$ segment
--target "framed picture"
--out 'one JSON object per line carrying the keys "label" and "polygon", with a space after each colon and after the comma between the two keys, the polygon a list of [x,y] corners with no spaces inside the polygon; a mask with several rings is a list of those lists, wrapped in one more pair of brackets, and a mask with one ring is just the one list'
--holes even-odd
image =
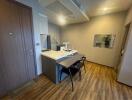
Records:
{"label": "framed picture", "polygon": [[107,48],[113,48],[114,43],[115,39],[115,35],[111,34],[96,34],[94,37],[94,47]]}

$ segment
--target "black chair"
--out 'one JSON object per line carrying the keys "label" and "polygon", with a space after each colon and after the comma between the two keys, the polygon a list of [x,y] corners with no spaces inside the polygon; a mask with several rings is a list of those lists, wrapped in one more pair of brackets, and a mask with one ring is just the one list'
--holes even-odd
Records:
{"label": "black chair", "polygon": [[81,60],[83,64],[85,72],[86,74],[86,66],[85,65],[86,57],[85,56],[81,58],[83,59]]}
{"label": "black chair", "polygon": [[[78,61],[73,65],[76,66],[78,65],[78,67],[82,68],[83,66],[86,74],[86,66],[85,65],[86,57],[83,56],[81,60]],[[80,65],[77,64],[82,64]]]}
{"label": "black chair", "polygon": [[81,63],[82,59],[80,62],[80,60],[78,61],[70,67],[68,68],[62,68],[60,72],[60,83],[61,81],[62,73],[64,73],[68,75],[69,77],[70,75],[71,84],[72,82],[72,91],[74,91],[73,77],[78,71],[79,73],[80,81],[81,79],[81,68],[83,65],[82,61]]}

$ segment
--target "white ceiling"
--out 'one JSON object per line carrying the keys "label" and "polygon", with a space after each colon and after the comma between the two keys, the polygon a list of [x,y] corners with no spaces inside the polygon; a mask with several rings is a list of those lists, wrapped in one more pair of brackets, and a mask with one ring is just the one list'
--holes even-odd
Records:
{"label": "white ceiling", "polygon": [[[127,10],[131,5],[132,4],[132,0],[80,0],[81,4],[82,3],[84,10],[88,15],[92,17],[93,16],[103,15],[109,13],[118,12]],[[103,11],[104,8],[107,8],[107,11]]]}
{"label": "white ceiling", "polygon": [[[57,18],[60,14],[66,17],[66,20],[67,24],[78,23],[86,21],[90,20],[89,19],[89,17],[97,16],[116,12],[124,11],[128,10],[128,9],[131,5],[132,4],[132,0],[76,0],[80,2],[81,6],[81,10],[72,2],[70,1],[72,0],[38,0],[40,4],[44,9],[45,10],[45,14],[47,15],[49,20],[54,23],[58,25],[60,25],[60,24],[57,19]],[[105,8],[106,10],[103,9]]]}

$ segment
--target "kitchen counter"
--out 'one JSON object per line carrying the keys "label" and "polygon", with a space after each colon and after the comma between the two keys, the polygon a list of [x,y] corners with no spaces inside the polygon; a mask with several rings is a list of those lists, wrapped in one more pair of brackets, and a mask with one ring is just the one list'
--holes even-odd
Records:
{"label": "kitchen counter", "polygon": [[48,57],[55,60],[58,60],[62,58],[66,57],[70,55],[72,55],[78,52],[76,51],[78,50],[65,51],[57,51],[49,50],[51,51],[46,51],[41,53],[41,55]]}
{"label": "kitchen counter", "polygon": [[[57,51],[49,50],[51,51],[46,51],[41,53],[42,65],[42,71],[44,75],[48,77],[51,81],[57,84],[58,82],[59,84],[59,74],[61,73],[59,73],[62,68],[63,67],[59,65],[58,62],[66,60],[69,56],[70,58],[70,55],[73,55],[77,53],[77,52],[76,50],[68,51]],[[66,76],[67,75],[63,74],[62,79],[63,80]]]}

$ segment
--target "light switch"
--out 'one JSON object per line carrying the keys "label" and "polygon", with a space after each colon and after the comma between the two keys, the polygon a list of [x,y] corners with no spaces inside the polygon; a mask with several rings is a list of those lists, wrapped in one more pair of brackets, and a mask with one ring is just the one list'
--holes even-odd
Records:
{"label": "light switch", "polygon": [[10,33],[8,34],[12,36],[13,34],[14,33]]}
{"label": "light switch", "polygon": [[41,45],[39,44],[41,43],[36,43],[37,46]]}

